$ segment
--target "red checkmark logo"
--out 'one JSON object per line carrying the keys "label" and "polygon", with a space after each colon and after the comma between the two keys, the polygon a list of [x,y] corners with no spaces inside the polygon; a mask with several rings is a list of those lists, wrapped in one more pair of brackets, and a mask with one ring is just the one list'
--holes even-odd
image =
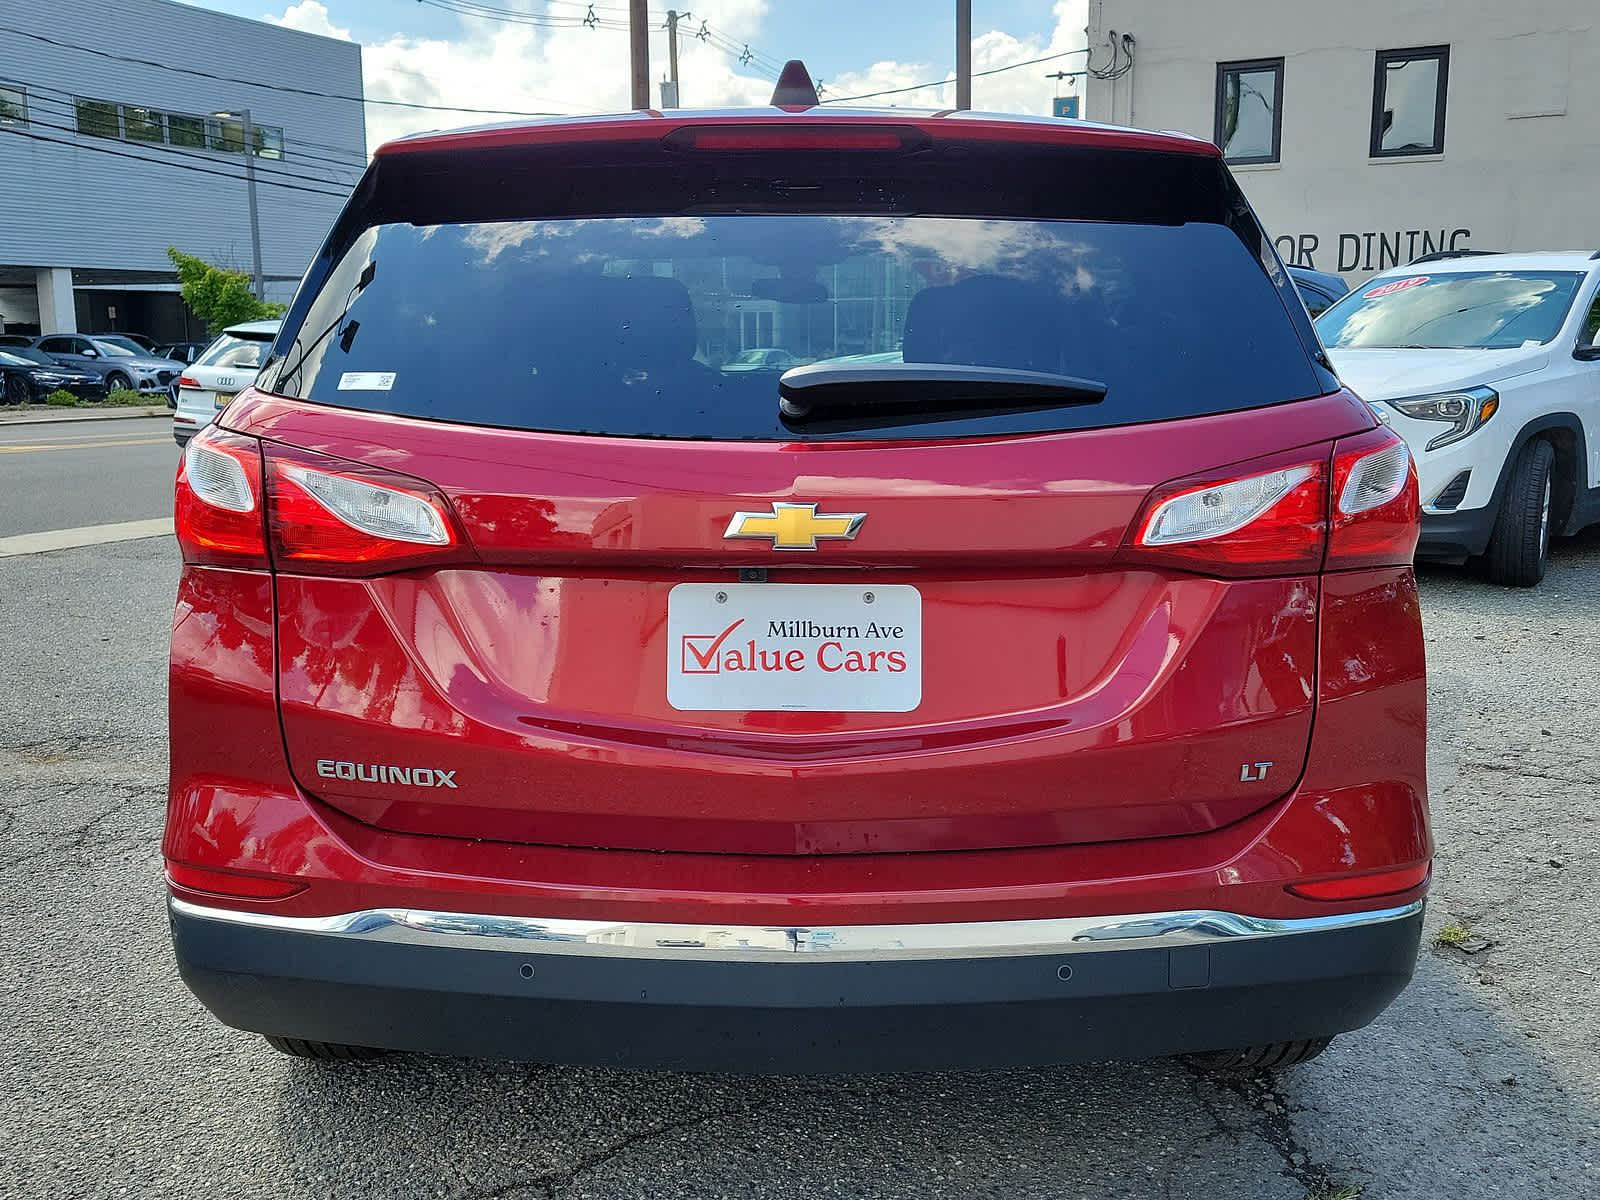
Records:
{"label": "red checkmark logo", "polygon": [[720,667],[719,653],[722,646],[735,629],[743,623],[744,618],[739,618],[717,635],[682,635],[682,673],[704,674],[719,673]]}

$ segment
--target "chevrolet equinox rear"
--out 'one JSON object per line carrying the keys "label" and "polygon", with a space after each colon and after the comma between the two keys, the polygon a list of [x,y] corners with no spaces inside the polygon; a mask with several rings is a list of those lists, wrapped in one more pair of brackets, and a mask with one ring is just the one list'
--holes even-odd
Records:
{"label": "chevrolet equinox rear", "polygon": [[1415,474],[1404,444],[1338,383],[1269,242],[1210,144],[1055,120],[788,108],[636,114],[420,135],[382,147],[309,271],[259,379],[186,448],[175,500],[183,562],[171,649],[171,788],[164,847],[174,945],[184,982],[218,1018],[296,1055],[342,1059],[381,1049],[689,1069],[819,1071],[1023,1064],[1184,1053],[1256,1066],[1299,1061],[1383,1011],[1413,973],[1429,870],[1423,644],[1411,560],[1419,529]]}

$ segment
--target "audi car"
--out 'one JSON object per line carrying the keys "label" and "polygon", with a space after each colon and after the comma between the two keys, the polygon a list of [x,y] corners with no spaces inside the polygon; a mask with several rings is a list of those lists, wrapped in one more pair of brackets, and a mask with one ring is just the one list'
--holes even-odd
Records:
{"label": "audi car", "polygon": [[280,321],[272,319],[244,323],[229,327],[189,365],[175,383],[174,439],[181,447],[199,430],[211,422],[217,412],[254,381],[258,369],[281,325]]}
{"label": "audi car", "polygon": [[106,388],[98,375],[63,365],[42,352],[27,346],[0,346],[0,403],[11,405],[39,403],[56,390],[68,391],[81,400],[95,401],[104,398]]}
{"label": "audi car", "polygon": [[[182,554],[170,663],[170,789],[163,846],[173,946],[182,980],[217,1018],[292,1055],[337,1060],[401,1051],[697,1070],[816,1072],[1013,1065],[1181,1054],[1204,1066],[1287,1066],[1375,1019],[1412,977],[1430,872],[1416,474],[1405,444],[1335,378],[1290,280],[1214,146],[1190,137],[1013,116],[818,107],[802,68],[791,64],[771,107],[535,121],[408,137],[382,146],[309,270],[255,381],[188,442],[177,477],[176,528]],[[781,371],[727,372],[751,336],[809,362]]]}

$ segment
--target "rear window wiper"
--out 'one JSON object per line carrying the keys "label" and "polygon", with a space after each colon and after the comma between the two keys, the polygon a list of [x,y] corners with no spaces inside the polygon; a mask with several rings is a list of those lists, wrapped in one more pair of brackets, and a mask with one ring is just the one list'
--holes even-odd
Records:
{"label": "rear window wiper", "polygon": [[916,417],[945,417],[992,411],[1011,411],[1097,404],[1104,399],[1108,386],[1103,382],[1058,374],[1001,367],[907,362],[839,365],[822,363],[792,368],[779,377],[780,416],[787,425],[804,425],[820,422],[904,421]]}

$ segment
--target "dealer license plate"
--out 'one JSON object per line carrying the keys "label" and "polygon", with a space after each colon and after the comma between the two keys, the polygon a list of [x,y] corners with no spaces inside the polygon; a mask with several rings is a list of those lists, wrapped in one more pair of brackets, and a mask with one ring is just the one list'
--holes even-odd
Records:
{"label": "dealer license plate", "polygon": [[686,582],[671,589],[668,606],[667,693],[671,706],[682,711],[910,712],[920,704],[922,680],[921,594],[909,585],[707,584]]}
{"label": "dealer license plate", "polygon": [[234,398],[237,393],[231,392],[226,393],[218,392],[215,396],[215,406],[218,411],[225,408]]}

